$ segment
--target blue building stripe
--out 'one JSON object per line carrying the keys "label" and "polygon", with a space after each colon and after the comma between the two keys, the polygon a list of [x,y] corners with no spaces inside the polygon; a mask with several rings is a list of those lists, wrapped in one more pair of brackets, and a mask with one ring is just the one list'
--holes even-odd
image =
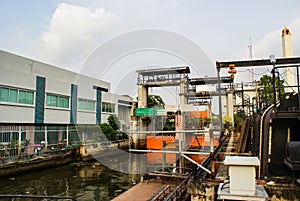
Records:
{"label": "blue building stripe", "polygon": [[101,118],[102,106],[101,108],[102,100],[102,91],[99,89],[97,89],[96,92],[97,93],[96,96],[97,94],[96,101],[96,123],[97,125],[101,124]]}
{"label": "blue building stripe", "polygon": [[71,84],[71,99],[70,110],[71,108],[70,115],[70,124],[74,124],[73,125],[77,123],[77,108],[78,86],[73,84]]}
{"label": "blue building stripe", "polygon": [[44,122],[44,113],[45,95],[45,87],[46,79],[43,77],[37,76],[36,79],[36,89],[35,106],[35,123],[38,124],[43,124]]}

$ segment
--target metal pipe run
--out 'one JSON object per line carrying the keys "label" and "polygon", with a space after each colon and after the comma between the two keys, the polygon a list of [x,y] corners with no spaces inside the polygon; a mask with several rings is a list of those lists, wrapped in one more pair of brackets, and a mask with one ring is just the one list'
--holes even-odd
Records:
{"label": "metal pipe run", "polygon": [[200,164],[195,161],[187,156],[186,156],[183,154],[180,155],[185,158],[195,164],[200,168],[207,172],[207,173],[211,174],[212,172],[206,168],[204,167]]}
{"label": "metal pipe run", "polygon": [[135,152],[150,153],[162,153],[177,154],[193,154],[198,155],[196,154],[201,155],[208,155],[211,153],[209,152],[197,152],[181,151],[165,150],[145,150],[133,149],[129,149],[129,152]]}
{"label": "metal pipe run", "polygon": [[221,137],[222,131],[222,104],[221,89],[220,72],[220,68],[217,68],[218,85],[218,89],[219,95],[218,95],[219,111],[219,125],[220,129],[219,127],[220,130],[219,133]]}
{"label": "metal pipe run", "polygon": [[136,133],[141,134],[166,134],[181,133],[207,133],[210,131],[206,130],[177,130],[175,131],[143,131],[133,132],[129,132],[129,134],[138,134]]}

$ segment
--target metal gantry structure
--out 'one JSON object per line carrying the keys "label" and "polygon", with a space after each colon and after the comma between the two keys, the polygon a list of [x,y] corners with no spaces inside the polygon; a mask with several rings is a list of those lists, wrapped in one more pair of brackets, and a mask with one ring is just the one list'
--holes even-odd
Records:
{"label": "metal gantry structure", "polygon": [[[240,61],[216,62],[217,73],[217,77],[205,78],[189,78],[190,70],[188,66],[167,68],[138,70],[138,78],[137,82],[139,90],[138,103],[138,108],[147,108],[148,88],[153,87],[176,86],[180,86],[180,104],[209,105],[212,97],[217,95],[219,98],[219,135],[222,135],[223,126],[222,123],[222,103],[221,98],[230,91],[236,95],[241,97],[243,101],[241,106],[245,112],[245,107],[249,108],[248,114],[254,114],[254,109],[250,111],[250,107],[254,108],[254,102],[253,101],[251,106],[249,99],[248,102],[244,102],[247,96],[244,92],[251,89],[245,89],[246,83],[240,84],[233,84],[234,75],[236,72],[235,68],[262,66],[270,66],[274,68],[273,79],[275,79],[275,70],[281,65],[285,66],[294,64],[300,62],[300,58],[282,58],[276,59],[276,63],[275,63],[269,59],[258,60]],[[211,130],[187,130],[183,127],[175,131],[147,130],[147,117],[139,118],[136,129],[131,132],[131,137],[134,139],[144,140],[144,142],[138,144],[140,145],[146,142],[146,136],[151,135],[168,135],[171,131],[177,141],[176,149],[168,150],[164,148],[160,150],[152,150],[146,149],[142,146],[137,148],[131,148],[130,152],[161,153],[165,154],[170,153],[180,155],[180,158],[185,158],[210,174],[214,175],[214,167],[210,170],[209,170],[198,163],[188,156],[189,155],[198,154],[196,155],[210,154],[213,162],[214,156],[214,137]],[[210,135],[210,147],[209,152],[189,151],[188,148],[185,136],[188,133],[206,133]],[[197,86],[204,85],[206,84],[217,84],[217,91],[210,92],[208,91],[196,91]],[[220,73],[221,69],[225,69],[229,67],[229,72],[232,76],[221,77]],[[258,103],[259,99],[255,99],[255,108],[259,107]],[[257,82],[253,90],[258,94]],[[186,121],[183,117],[180,121]],[[233,107],[238,105],[232,105]]]}
{"label": "metal gantry structure", "polygon": [[[257,101],[255,106],[259,109],[257,115],[253,117],[253,129],[250,141],[252,145],[251,150],[254,155],[259,157],[261,163],[259,173],[261,178],[267,177],[271,174],[275,175],[285,171],[286,166],[292,170],[298,170],[295,161],[294,161],[298,152],[295,152],[296,147],[300,148],[300,138],[298,137],[300,113],[300,98],[299,93],[300,89],[299,84],[299,75],[300,57],[280,58],[270,57],[270,59],[254,60],[238,61],[216,62],[216,66],[219,77],[221,69],[225,69],[233,66],[237,68],[252,67],[272,67],[271,76],[272,74],[272,79],[273,103],[265,108],[260,108]],[[280,74],[279,70],[284,68],[295,68],[296,70],[297,83],[293,85],[282,86],[278,85],[280,78]],[[290,92],[282,94],[281,89],[289,89]],[[221,90],[219,86],[219,102],[221,103]],[[239,92],[244,93],[245,89],[242,88]],[[222,117],[222,112],[220,112],[220,120]],[[220,106],[219,110],[223,110],[220,104]],[[219,78],[219,85],[222,82]],[[247,143],[245,140],[243,143]]]}
{"label": "metal gantry structure", "polygon": [[[133,129],[130,136],[134,144],[138,144],[140,146],[133,146],[136,148],[130,148],[131,152],[155,153],[170,154],[176,154],[181,160],[184,158],[193,163],[198,167],[211,175],[215,174],[214,165],[210,170],[205,167],[191,158],[190,155],[202,155],[211,156],[213,162],[214,154],[214,143],[215,139],[213,131],[211,127],[205,130],[197,129],[187,130],[184,125],[186,120],[185,118],[183,106],[186,105],[206,105],[210,108],[212,96],[218,96],[217,91],[197,91],[196,86],[217,84],[219,79],[216,77],[194,78],[189,78],[190,70],[188,66],[182,66],[180,67],[176,67],[152,69],[140,70],[136,71],[138,75],[137,83],[138,87],[138,108],[147,108],[148,90],[151,87],[158,87],[179,86],[180,105],[179,114],[182,113],[179,124],[181,124],[181,128],[173,131],[154,130],[148,130],[147,125],[147,115],[144,117],[137,117],[136,122],[137,128]],[[146,136],[155,136],[158,135],[173,135],[176,140],[176,146],[172,149],[166,149],[163,144],[162,150],[145,149]],[[192,134],[198,142],[200,148],[201,146],[197,137],[199,135],[206,135],[209,139],[209,150],[204,151],[190,150],[188,144],[186,135]],[[233,78],[229,76],[219,78],[223,84],[232,84]],[[179,162],[180,170],[182,162]]]}

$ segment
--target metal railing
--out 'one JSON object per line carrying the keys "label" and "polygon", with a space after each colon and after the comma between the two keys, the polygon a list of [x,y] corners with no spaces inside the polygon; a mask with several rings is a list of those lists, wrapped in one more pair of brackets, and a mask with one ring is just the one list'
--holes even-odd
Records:
{"label": "metal railing", "polygon": [[147,200],[150,201],[161,201],[165,198],[164,197],[170,193],[171,189],[170,185],[163,185],[161,189],[149,199]]}
{"label": "metal railing", "polygon": [[[24,159],[38,155],[45,154],[52,152],[55,152],[59,150],[65,150],[71,147],[78,145],[80,141],[78,134],[76,130],[63,130],[65,129],[57,130],[52,129],[44,130],[35,130],[34,128],[31,130],[23,130],[22,126],[19,126],[19,130],[14,129],[8,130],[0,130],[0,159],[5,160]],[[60,138],[58,137],[60,134]]]}
{"label": "metal railing", "polygon": [[[182,183],[175,188],[168,196],[164,198],[164,201],[182,200],[182,198],[185,194],[186,196],[187,188],[187,184],[189,180],[193,179],[194,181],[198,179],[199,177],[203,177],[204,173],[205,175],[206,173],[203,169],[199,168],[198,168],[194,170],[196,171],[191,172],[182,182]],[[214,157],[219,152],[224,145],[227,140],[228,140],[229,136],[224,137],[226,138],[220,140],[220,144],[215,148],[214,153]],[[202,166],[208,168],[209,165],[212,158],[211,157],[213,156],[208,156],[201,164]]]}

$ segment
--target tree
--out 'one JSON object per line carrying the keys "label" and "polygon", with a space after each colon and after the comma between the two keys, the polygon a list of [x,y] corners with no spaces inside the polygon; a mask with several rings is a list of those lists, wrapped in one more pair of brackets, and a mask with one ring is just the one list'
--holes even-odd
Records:
{"label": "tree", "polygon": [[164,107],[165,105],[164,101],[162,99],[159,95],[149,95],[148,98],[148,106],[149,108],[156,107]]}
{"label": "tree", "polygon": [[116,140],[116,136],[114,131],[112,127],[112,126],[107,123],[102,123],[100,126],[101,129],[104,135],[105,135],[107,139],[111,141]]}
{"label": "tree", "polygon": [[238,114],[234,114],[234,126],[236,127],[241,123],[242,119],[242,117]]}
{"label": "tree", "polygon": [[[260,98],[261,102],[265,103],[267,105],[271,105],[274,101],[274,93],[273,88],[274,88],[273,84],[273,80],[271,76],[265,75],[263,75],[260,79],[260,86],[262,87],[262,91],[260,91]],[[279,82],[276,78],[276,85],[275,87],[280,90],[280,94],[284,94],[283,81],[284,80],[279,80]],[[278,92],[277,94],[279,95]]]}
{"label": "tree", "polygon": [[117,116],[114,114],[110,114],[107,120],[109,124],[113,129],[115,131],[119,130],[120,126],[120,123]]}

